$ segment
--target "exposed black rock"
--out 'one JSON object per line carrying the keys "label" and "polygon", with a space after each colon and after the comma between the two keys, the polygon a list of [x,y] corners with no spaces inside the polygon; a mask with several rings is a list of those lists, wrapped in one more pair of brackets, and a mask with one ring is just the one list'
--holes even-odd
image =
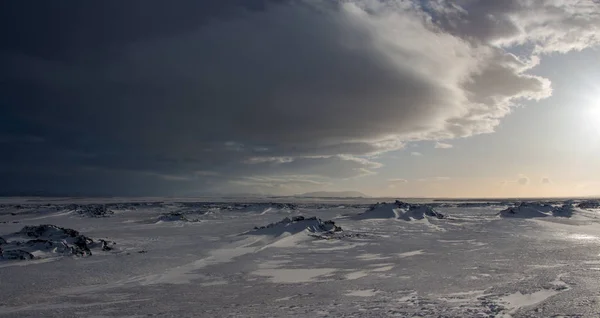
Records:
{"label": "exposed black rock", "polygon": [[172,222],[177,221],[188,222],[192,221],[187,218],[181,213],[177,212],[171,212],[162,215],[158,217],[158,222]]}
{"label": "exposed black rock", "polygon": [[600,209],[600,201],[598,200],[589,200],[581,202],[578,205],[579,208],[586,209]]}
{"label": "exposed black rock", "polygon": [[436,211],[429,205],[411,204],[397,200],[393,203],[377,203],[373,205],[366,211],[356,216],[357,219],[401,219],[406,221],[417,220],[421,220],[426,216],[441,219],[446,218],[443,214]]}
{"label": "exposed black rock", "polygon": [[19,231],[8,236],[10,239],[2,239],[4,243],[2,243],[3,255],[2,259],[29,259],[34,258],[34,252],[44,252],[41,254],[54,254],[69,255],[83,257],[92,255],[92,249],[100,248],[103,251],[110,251],[116,243],[106,240],[101,239],[97,241],[81,234],[77,231],[72,229],[64,228],[49,224],[44,224],[36,226],[25,226]]}
{"label": "exposed black rock", "polygon": [[30,237],[38,238],[42,237],[55,238],[61,239],[59,238],[75,237],[80,235],[78,231],[49,224],[43,224],[36,226],[26,226],[21,229],[17,234],[18,234]]}
{"label": "exposed black rock", "polygon": [[556,217],[570,217],[573,215],[574,211],[574,209],[572,205],[570,204],[564,204],[563,206],[554,208],[552,211],[552,215]]}
{"label": "exposed black rock", "polygon": [[86,217],[92,217],[96,218],[103,217],[107,217],[113,215],[114,211],[108,208],[107,205],[99,204],[100,205],[91,204],[89,205],[81,205],[77,206],[77,205],[71,207],[79,214]]}
{"label": "exposed black rock", "polygon": [[499,212],[497,215],[503,218],[527,218],[544,217],[548,216],[548,215],[537,209],[536,206],[526,205],[518,205],[520,206],[510,207]]}
{"label": "exposed black rock", "polygon": [[278,236],[286,232],[293,234],[301,232],[306,230],[311,233],[330,233],[343,231],[341,227],[335,225],[335,222],[330,220],[324,221],[315,217],[295,216],[291,218],[287,217],[278,222],[271,223],[265,226],[257,227],[251,232],[249,234],[273,235]]}
{"label": "exposed black rock", "polygon": [[15,250],[11,250],[5,251],[0,248],[0,259],[9,260],[30,260],[34,258],[34,255],[26,251],[21,250],[19,249]]}

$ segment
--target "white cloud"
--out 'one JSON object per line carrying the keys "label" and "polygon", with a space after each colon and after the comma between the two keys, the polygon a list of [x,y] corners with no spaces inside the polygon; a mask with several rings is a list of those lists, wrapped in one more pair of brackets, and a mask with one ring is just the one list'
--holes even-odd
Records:
{"label": "white cloud", "polygon": [[439,142],[436,142],[434,146],[434,148],[441,149],[448,149],[453,148],[453,145],[451,144]]}
{"label": "white cloud", "polygon": [[422,153],[418,152],[411,152],[410,154],[413,156],[422,156]]}

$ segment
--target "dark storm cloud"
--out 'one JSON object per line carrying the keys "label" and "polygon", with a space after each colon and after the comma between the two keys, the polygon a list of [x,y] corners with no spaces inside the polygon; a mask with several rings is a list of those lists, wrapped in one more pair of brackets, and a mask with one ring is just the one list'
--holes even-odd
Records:
{"label": "dark storm cloud", "polygon": [[151,0],[111,1],[87,2],[68,0],[70,1],[39,1],[35,2],[11,1],[3,1],[0,5],[0,25],[4,31],[0,46],[2,50],[16,51],[23,54],[56,60],[71,61],[75,59],[87,59],[102,58],[103,54],[118,53],[120,46],[139,41],[176,35],[194,30],[212,20],[232,18],[243,10],[258,11],[263,10],[267,3],[282,3],[287,0],[239,0],[207,1],[179,0],[176,5],[165,1]]}
{"label": "dark storm cloud", "polygon": [[[468,0],[452,6],[432,1],[426,11],[415,3],[367,1],[341,2],[310,0],[304,1],[195,1],[171,3],[161,1],[89,2],[43,2],[34,10],[18,2],[5,2],[1,15],[6,40],[1,45],[0,102],[0,141],[6,153],[0,159],[7,181],[0,190],[52,190],[53,179],[62,193],[75,189],[84,193],[170,193],[192,188],[218,188],[233,181],[249,184],[248,178],[270,178],[261,185],[283,182],[281,176],[297,175],[298,184],[308,185],[317,178],[350,178],[374,173],[380,165],[364,157],[401,148],[407,140],[447,139],[491,132],[517,99],[540,99],[551,94],[548,80],[525,74],[535,63],[535,59],[518,58],[487,42],[518,37],[510,25],[498,29],[485,26],[478,35],[456,25],[456,18],[471,9],[475,13],[497,11],[499,15],[512,14],[524,6],[500,7]],[[488,20],[464,19],[472,26],[488,24]]]}

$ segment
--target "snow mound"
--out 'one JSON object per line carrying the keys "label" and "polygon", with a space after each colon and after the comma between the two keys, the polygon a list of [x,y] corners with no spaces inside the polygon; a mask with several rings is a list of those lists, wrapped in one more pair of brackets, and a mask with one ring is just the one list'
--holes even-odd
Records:
{"label": "snow mound", "polygon": [[572,217],[575,211],[574,207],[570,204],[565,204],[560,207],[557,207],[552,210],[552,215],[556,217]]}
{"label": "snow mound", "polygon": [[549,216],[535,207],[537,206],[531,206],[526,204],[524,205],[523,204],[514,207],[510,207],[504,210],[500,211],[497,215],[503,218],[527,218],[544,217]]}
{"label": "snow mound", "polygon": [[114,211],[110,209],[105,205],[95,204],[88,205],[73,205],[69,207],[80,215],[86,217],[94,217],[92,218],[107,217],[113,215]]}
{"label": "snow mound", "polygon": [[360,214],[355,218],[360,219],[401,219],[406,221],[417,220],[421,220],[427,217],[432,217],[442,219],[446,216],[436,211],[432,207],[425,205],[418,205],[405,203],[400,201],[397,201],[393,203],[377,203],[369,208],[368,210]]}
{"label": "snow mound", "polygon": [[19,231],[3,238],[0,242],[0,260],[24,260],[38,258],[44,258],[50,255],[92,256],[92,250],[97,248],[106,251],[112,250],[115,243],[100,239],[96,241],[79,233],[78,231],[49,224],[34,226],[26,226]]}
{"label": "snow mound", "polygon": [[260,227],[255,227],[253,231],[246,234],[261,235],[279,236],[285,233],[294,234],[304,231],[311,233],[330,233],[342,231],[341,227],[335,225],[335,222],[330,220],[324,221],[315,217],[304,218],[304,216],[297,216],[290,218],[286,217],[283,220]]}
{"label": "snow mound", "polygon": [[158,218],[157,222],[174,222],[178,221],[185,222],[189,222],[191,221],[182,214],[177,212],[170,212],[172,213],[167,213],[160,216]]}
{"label": "snow mound", "polygon": [[586,209],[600,209],[600,201],[598,200],[589,200],[581,202],[578,205],[579,208]]}

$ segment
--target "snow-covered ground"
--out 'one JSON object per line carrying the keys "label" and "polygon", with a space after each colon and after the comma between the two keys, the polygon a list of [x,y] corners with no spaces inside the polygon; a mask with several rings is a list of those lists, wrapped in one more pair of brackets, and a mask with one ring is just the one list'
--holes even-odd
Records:
{"label": "snow-covered ground", "polygon": [[184,200],[151,199],[133,202],[122,199],[35,199],[5,199],[0,202],[0,316],[15,317],[417,317],[599,317],[600,310],[600,210],[590,201],[580,206],[575,202],[484,203],[458,202],[405,203],[392,201],[370,207],[372,200],[302,201],[287,204],[240,202],[209,203]]}

